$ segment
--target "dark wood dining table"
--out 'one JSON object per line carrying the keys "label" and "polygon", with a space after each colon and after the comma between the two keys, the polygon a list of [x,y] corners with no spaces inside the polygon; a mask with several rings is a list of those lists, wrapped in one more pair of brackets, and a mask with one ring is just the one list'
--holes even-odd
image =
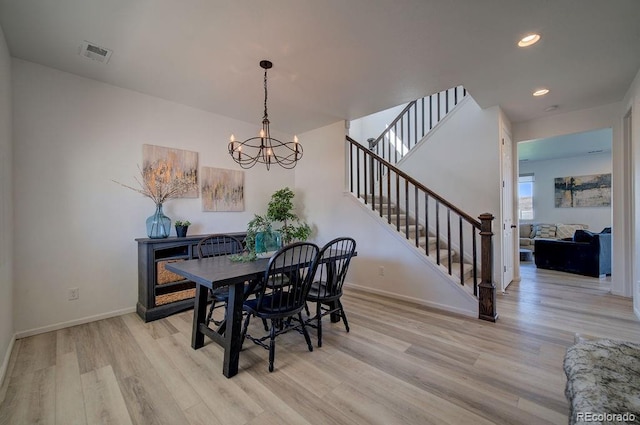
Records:
{"label": "dark wood dining table", "polygon": [[[238,262],[231,261],[229,256],[214,257],[177,262],[167,264],[165,268],[192,281],[196,284],[192,337],[191,345],[193,349],[198,349],[204,346],[204,336],[206,335],[224,348],[223,375],[229,378],[237,374],[242,341],[241,340],[242,313],[245,282],[255,280],[263,275],[268,263],[268,258],[260,259],[249,262]],[[209,289],[216,289],[225,286],[229,286],[229,296],[226,310],[225,325],[221,329],[215,330],[208,327],[206,321],[206,311]]]}

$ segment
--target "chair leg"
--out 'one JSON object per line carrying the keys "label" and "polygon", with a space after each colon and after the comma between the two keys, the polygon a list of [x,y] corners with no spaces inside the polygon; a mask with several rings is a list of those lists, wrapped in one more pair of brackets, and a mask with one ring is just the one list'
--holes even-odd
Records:
{"label": "chair leg", "polygon": [[269,355],[269,372],[273,372],[274,368],[275,348],[276,327],[275,322],[273,319],[271,322],[270,336]]}
{"label": "chair leg", "polygon": [[346,332],[349,332],[349,327],[347,318],[343,307],[340,301],[341,300],[337,300],[338,305],[340,309],[341,314],[346,330]]}
{"label": "chair leg", "polygon": [[206,322],[204,322],[208,325],[212,321],[212,317],[216,302],[215,298],[213,298],[212,301],[211,305],[206,317]]}
{"label": "chair leg", "polygon": [[321,303],[317,301],[316,306],[316,315],[317,321],[316,325],[318,338],[318,347],[322,347],[322,310]]}
{"label": "chair leg", "polygon": [[269,327],[267,322],[266,319],[262,319],[263,325],[266,332],[270,331],[269,330]]}
{"label": "chair leg", "polygon": [[248,313],[245,319],[242,330],[241,337],[241,343],[240,347],[242,347],[243,344],[245,339],[251,315],[251,314]]}
{"label": "chair leg", "polygon": [[305,307],[305,311],[307,315],[307,317],[310,317],[310,312],[307,302],[305,302],[304,307]]}
{"label": "chair leg", "polygon": [[298,318],[300,321],[301,326],[303,334],[307,343],[309,351],[312,352],[313,350],[313,346],[308,332],[306,328],[305,323],[302,319],[302,314],[298,312]]}

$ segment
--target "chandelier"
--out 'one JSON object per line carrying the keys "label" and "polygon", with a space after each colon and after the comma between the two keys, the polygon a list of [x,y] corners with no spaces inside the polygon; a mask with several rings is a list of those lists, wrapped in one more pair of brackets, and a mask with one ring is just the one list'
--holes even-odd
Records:
{"label": "chandelier", "polygon": [[269,128],[270,122],[268,118],[267,103],[267,70],[273,67],[272,62],[263,59],[260,63],[260,67],[264,69],[264,113],[262,123],[262,127],[260,131],[259,136],[250,138],[243,142],[237,141],[232,133],[228,147],[229,153],[235,162],[245,169],[251,168],[258,162],[266,165],[268,171],[272,164],[277,164],[284,168],[289,169],[294,168],[303,154],[302,146],[298,142],[297,135],[291,142],[282,142],[279,140],[271,137]]}

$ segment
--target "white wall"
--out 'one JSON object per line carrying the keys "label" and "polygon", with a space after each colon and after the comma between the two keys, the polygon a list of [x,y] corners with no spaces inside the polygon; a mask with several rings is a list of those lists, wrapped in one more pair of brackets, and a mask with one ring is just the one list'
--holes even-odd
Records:
{"label": "white wall", "polygon": [[13,306],[13,275],[12,268],[13,256],[12,252],[13,246],[13,215],[12,162],[12,100],[11,77],[11,60],[2,29],[0,27],[0,387],[7,367],[10,353],[9,349],[12,344],[14,335]]}
{"label": "white wall", "polygon": [[352,138],[365,146],[368,146],[367,141],[368,138],[377,138],[396,117],[400,114],[407,104],[403,104],[398,106],[384,110],[374,114],[369,115],[365,117],[350,121],[349,126],[349,134]]}
{"label": "white wall", "polygon": [[500,232],[501,215],[500,200],[500,170],[501,166],[499,138],[500,125],[499,121],[500,111],[497,107],[482,110],[472,97],[468,96],[440,123],[430,132],[424,143],[413,148],[398,165],[405,172],[470,215],[475,218],[487,211],[495,216],[493,224],[494,268],[493,278],[498,288],[502,288],[502,273],[498,273],[502,268],[502,236]]}
{"label": "white wall", "polygon": [[[460,288],[448,282],[440,272],[434,270],[424,255],[416,252],[398,234],[361,206],[351,194],[343,193],[345,185],[345,122],[339,122],[332,125],[303,134],[304,140],[305,157],[314,159],[303,167],[296,167],[296,193],[304,203],[304,213],[317,229],[315,241],[322,245],[337,236],[350,236],[356,238],[358,255],[351,264],[348,282],[371,291],[477,317],[478,311],[477,302]],[[384,267],[384,276],[379,276],[379,267]]]}
{"label": "white wall", "polygon": [[[14,253],[15,295],[14,317],[16,330],[23,334],[36,330],[46,330],[92,317],[133,310],[137,300],[137,245],[134,238],[146,237],[144,220],[155,211],[151,200],[113,183],[111,178],[133,186],[142,160],[142,143],[199,151],[199,165],[233,169],[239,169],[226,153],[230,132],[242,139],[257,134],[261,117],[256,116],[256,123],[245,123],[23,61],[13,59],[14,93],[14,157],[15,227],[17,234]],[[274,167],[268,172],[261,166],[245,171],[245,211],[230,213],[201,212],[201,199],[173,199],[164,204],[165,214],[172,218],[188,219],[193,223],[188,234],[243,231],[254,213],[264,213],[271,193],[285,186],[294,187],[294,171]],[[80,300],[67,301],[67,289],[79,286]],[[301,166],[309,162],[310,154],[305,153]]]}
{"label": "white wall", "polygon": [[624,216],[621,212],[620,217],[616,217],[620,223],[631,222],[630,229],[626,229],[620,243],[622,251],[626,246],[633,247],[632,262],[624,269],[624,265],[619,267],[625,271],[628,278],[625,282],[633,282],[630,289],[633,296],[635,313],[640,319],[640,272],[638,268],[640,264],[640,223],[637,216],[640,211],[640,97],[640,69],[622,102],[619,115],[620,122],[631,109],[632,133],[631,161],[627,163],[623,157],[623,149],[620,149],[620,160],[614,165],[622,167],[629,163],[631,169],[633,182],[628,182],[630,187],[626,188],[625,196],[629,197],[633,206],[633,211],[624,211],[629,217]]}
{"label": "white wall", "polygon": [[[622,102],[587,109],[557,114],[552,116],[513,124],[514,141],[518,142],[605,128],[612,128],[612,272],[612,294],[624,296],[631,296],[630,284],[631,280],[627,273],[624,258],[625,242],[629,236],[629,230],[624,220],[625,214],[623,203],[624,198],[631,195],[631,190],[625,182],[623,177],[625,165],[621,129],[623,111]],[[632,95],[628,93],[627,98],[631,99]]]}
{"label": "white wall", "polygon": [[598,154],[586,155],[577,157],[540,161],[529,161],[520,163],[520,174],[531,173],[535,174],[534,193],[534,220],[522,222],[545,223],[588,224],[590,231],[599,232],[605,227],[610,227],[612,222],[611,207],[555,208],[555,194],[554,179],[558,177],[591,175],[592,174],[606,174],[612,172],[611,152]]}

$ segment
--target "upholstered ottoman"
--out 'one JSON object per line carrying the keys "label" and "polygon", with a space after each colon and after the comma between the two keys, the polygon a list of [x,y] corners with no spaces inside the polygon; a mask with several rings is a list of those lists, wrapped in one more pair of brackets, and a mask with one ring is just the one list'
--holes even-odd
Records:
{"label": "upholstered ottoman", "polygon": [[570,404],[570,415],[569,424],[640,424],[640,344],[630,342],[601,339],[601,340],[582,341],[569,348],[564,359],[564,369],[567,379],[565,394]]}

